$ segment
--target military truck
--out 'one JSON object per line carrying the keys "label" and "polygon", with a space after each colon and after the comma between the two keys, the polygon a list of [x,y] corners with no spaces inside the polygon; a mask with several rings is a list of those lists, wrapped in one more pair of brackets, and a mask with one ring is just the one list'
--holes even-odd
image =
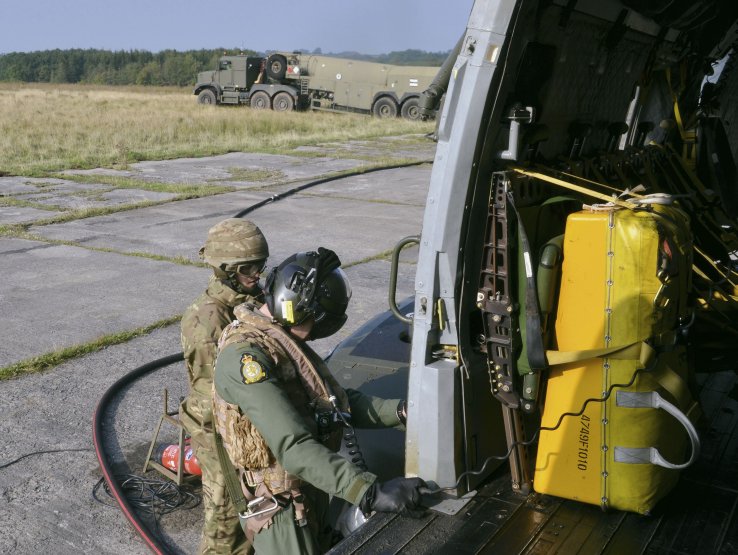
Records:
{"label": "military truck", "polygon": [[414,120],[419,118],[418,103],[420,94],[430,83],[438,71],[436,67],[401,66],[306,54],[277,52],[264,58],[244,55],[227,55],[220,58],[218,69],[200,73],[194,91],[199,103],[227,105],[246,104],[255,109],[270,109],[277,111],[312,109],[370,113],[377,117],[395,117],[400,115],[404,118]]}
{"label": "military truck", "polygon": [[[422,230],[397,244],[390,281],[390,312],[376,317],[334,351],[328,364],[345,385],[385,397],[408,396],[407,432],[357,431],[358,443],[369,468],[385,479],[401,474],[422,477],[429,485],[424,519],[377,513],[337,545],[330,553],[655,554],[726,554],[738,552],[738,392],[736,340],[738,336],[738,196],[736,104],[738,81],[734,58],[738,47],[738,3],[719,0],[596,1],[476,0],[449,76]],[[408,244],[419,248],[413,298],[397,306],[393,289],[399,257]],[[656,362],[600,349],[618,345],[617,333],[637,333],[657,352]],[[624,310],[611,295],[626,297],[653,277],[655,288],[629,298],[648,315],[638,324],[622,327]],[[657,220],[657,231],[630,230],[626,247],[613,241],[623,217]],[[619,487],[632,499],[660,494],[655,507],[619,510]],[[664,366],[678,370],[683,396],[657,379]],[[649,262],[643,267],[623,260],[651,241]],[[585,358],[558,366],[552,355],[563,350]],[[680,311],[660,333],[651,333],[669,310]],[[599,227],[572,234],[569,226],[595,221]],[[631,370],[621,381],[611,376],[628,359]],[[681,248],[666,229],[673,225],[683,230]],[[652,469],[658,479],[632,479]],[[666,427],[651,435],[654,418]],[[702,419],[693,411],[695,399],[701,404]],[[683,406],[679,420],[668,409]],[[601,484],[588,492],[589,477]],[[347,519],[350,529],[363,519]]]}

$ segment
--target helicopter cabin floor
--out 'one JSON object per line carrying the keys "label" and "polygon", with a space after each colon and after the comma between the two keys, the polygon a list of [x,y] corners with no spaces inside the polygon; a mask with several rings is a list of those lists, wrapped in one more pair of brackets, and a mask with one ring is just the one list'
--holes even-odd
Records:
{"label": "helicopter cabin floor", "polygon": [[658,504],[652,515],[646,516],[615,511],[604,512],[598,507],[538,494],[523,496],[512,492],[506,466],[498,470],[469,503],[453,517],[430,511],[421,520],[387,514],[376,514],[363,526],[332,549],[329,554],[414,554],[437,553],[520,555],[577,554],[718,555],[738,554],[738,376],[733,370],[698,375],[704,420],[700,424],[702,451],[698,462],[683,473],[676,488]]}

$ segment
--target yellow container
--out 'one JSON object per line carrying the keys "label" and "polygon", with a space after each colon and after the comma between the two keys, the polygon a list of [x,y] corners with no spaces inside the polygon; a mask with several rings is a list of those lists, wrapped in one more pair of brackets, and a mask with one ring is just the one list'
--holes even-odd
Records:
{"label": "yellow container", "polygon": [[[695,458],[700,447],[695,430],[685,413],[694,418],[695,407],[686,385],[687,364],[683,349],[675,345],[675,328],[690,313],[686,302],[691,264],[691,246],[686,216],[676,208],[659,205],[655,211],[617,209],[579,212],[568,217],[564,241],[564,257],[555,331],[559,353],[549,353],[549,362],[562,352],[575,353],[594,349],[611,350],[631,346],[625,350],[552,367],[548,379],[533,483],[536,491],[611,508],[646,513],[675,485],[679,470]],[[645,340],[656,348],[657,356],[649,359],[646,369],[637,370],[644,366]],[[692,443],[692,458],[683,463],[688,442]]]}

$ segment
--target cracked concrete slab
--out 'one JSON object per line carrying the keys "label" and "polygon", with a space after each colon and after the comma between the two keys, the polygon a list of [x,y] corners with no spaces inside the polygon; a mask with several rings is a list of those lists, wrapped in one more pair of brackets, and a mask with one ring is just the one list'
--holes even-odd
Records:
{"label": "cracked concrete slab", "polygon": [[[116,188],[110,185],[97,183],[78,183],[70,180],[51,178],[7,178],[0,178],[0,190],[3,196],[33,204],[37,206],[0,206],[0,224],[15,224],[30,223],[56,216],[65,211],[112,207],[131,204],[167,201],[177,197],[175,193],[151,191],[140,189]],[[38,205],[50,207],[48,212]]]}
{"label": "cracked concrete slab", "polygon": [[[266,196],[252,191],[241,191],[216,196],[177,202],[52,225],[32,227],[31,232],[47,239],[78,243],[83,248],[16,239],[3,239],[0,243],[0,252],[7,261],[0,290],[3,300],[18,317],[7,322],[12,331],[0,351],[0,366],[61,347],[91,339],[116,328],[115,321],[124,329],[136,328],[182,311],[197,291],[198,276],[207,275],[208,270],[124,255],[123,253],[143,253],[195,260],[209,228],[216,223]],[[352,264],[391,249],[401,237],[419,233],[423,207],[369,202],[360,198],[336,198],[330,194],[335,185],[326,184],[316,187],[320,196],[296,195],[262,207],[249,216],[265,233],[271,245],[271,263],[275,264],[294,252],[325,246],[335,249],[345,264]],[[425,195],[427,168],[416,167],[390,171],[377,192],[380,196],[391,196],[401,183],[421,198]],[[29,327],[41,324],[20,316],[29,307],[37,305],[40,299],[46,299],[45,311],[56,321],[66,322],[54,334],[29,347],[25,344]],[[88,319],[105,322],[100,330],[85,323]],[[90,248],[112,249],[115,253],[94,252]],[[192,292],[177,304],[182,289]],[[86,330],[81,336],[69,331]],[[386,284],[389,274],[379,279]]]}
{"label": "cracked concrete slab", "polygon": [[[70,194],[76,194],[95,193],[108,190],[112,187],[110,185],[95,183],[80,183],[64,179],[51,178],[47,179],[33,179],[23,178],[28,180],[28,183],[32,185],[34,194],[57,194],[61,195]],[[19,198],[28,198],[23,194],[18,194]]]}
{"label": "cracked concrete slab", "polygon": [[[345,264],[357,262],[391,249],[403,237],[420,233],[423,211],[423,207],[374,203],[328,197],[313,197],[295,196],[263,207],[250,218],[264,231],[271,245],[273,237],[282,237],[275,243],[274,256],[269,259],[275,263],[291,253],[302,250],[311,250],[321,246],[335,250]],[[284,234],[284,228],[293,230],[293,233]]]}
{"label": "cracked concrete slab", "polygon": [[[92,492],[101,475],[91,436],[91,421],[98,401],[113,383],[140,365],[165,355],[178,352],[179,326],[173,325],[148,335],[63,364],[52,371],[0,382],[0,410],[6,416],[0,423],[0,431],[5,443],[0,464],[5,464],[24,456],[20,461],[0,470],[0,517],[0,553],[36,554],[53,544],[53,552],[65,555],[97,553],[143,555],[150,552],[109,496],[100,490],[97,497],[106,504],[95,502]],[[124,390],[106,413],[105,451],[117,474],[127,472],[142,475],[142,446],[148,446],[163,408],[163,388],[170,389],[172,409],[180,396],[186,393],[183,364],[176,364],[151,373]],[[180,511],[161,519],[162,527],[182,553],[195,553],[202,519],[199,507],[190,511]],[[162,435],[162,443],[172,439],[172,430],[169,426]],[[187,526],[179,534],[177,524]]]}
{"label": "cracked concrete slab", "polygon": [[8,196],[24,194],[25,193],[34,193],[38,192],[38,188],[32,184],[28,182],[28,178],[19,177],[13,176],[15,177],[0,177],[0,195],[4,197]]}
{"label": "cracked concrete slab", "polygon": [[74,210],[111,207],[152,202],[163,202],[175,198],[177,194],[171,193],[150,191],[134,189],[115,189],[110,191],[98,192],[90,189],[89,194],[70,194],[50,195],[46,193],[34,195],[24,195],[23,199],[37,204],[58,207],[65,210]]}
{"label": "cracked concrete slab", "polygon": [[[341,186],[326,184],[308,190],[321,196],[297,194],[263,206],[247,217],[261,228],[270,243],[271,261],[276,263],[294,252],[316,248],[321,245],[337,250],[344,263],[355,262],[392,248],[400,238],[419,233],[423,214],[422,199],[412,206],[362,200],[360,193],[353,198],[339,198],[320,191],[324,187],[336,188]],[[124,252],[143,252],[173,257],[180,256],[195,260],[209,228],[222,219],[233,216],[239,211],[269,196],[265,191],[241,191],[204,198],[173,202],[162,205],[35,228],[30,231],[48,239],[78,242],[86,246],[112,249]],[[377,171],[373,176],[385,184],[376,193],[379,198],[395,199],[403,188],[400,198],[424,199],[428,185],[423,177],[429,171],[421,167],[413,167],[384,178]]]}
{"label": "cracked concrete slab", "polygon": [[173,160],[140,162],[131,165],[129,170],[94,169],[90,170],[72,170],[65,172],[83,175],[101,175],[118,176],[167,183],[203,183],[225,182],[232,185],[253,185],[260,182],[240,182],[232,177],[242,170],[278,170],[283,173],[286,180],[309,179],[329,173],[355,168],[367,164],[360,160],[313,157],[306,157],[253,153],[238,153],[200,158],[185,158]]}
{"label": "cracked concrete slab", "polygon": [[44,210],[36,208],[20,206],[0,206],[0,224],[22,224],[31,223],[59,215],[59,211],[53,210]]}
{"label": "cracked concrete slab", "polygon": [[418,136],[400,136],[396,137],[383,137],[375,139],[362,141],[351,141],[343,143],[332,143],[317,145],[300,146],[296,150],[304,152],[324,152],[329,149],[335,152],[351,153],[356,156],[367,157],[386,157],[403,158],[432,159],[435,148],[435,144],[430,138]]}
{"label": "cracked concrete slab", "polygon": [[208,229],[221,220],[233,216],[238,211],[268,197],[267,193],[244,191],[168,203],[160,205],[76,220],[68,222],[29,228],[32,233],[51,240],[70,241],[89,247],[111,249],[126,253],[145,253],[173,257],[181,256],[197,262],[197,252],[204,242]]}
{"label": "cracked concrete slab", "polygon": [[[422,192],[429,186],[432,164],[421,165],[366,173],[338,179],[305,190],[299,194],[311,196],[346,198],[389,204],[405,204],[423,207],[427,196]],[[269,189],[278,192],[289,190],[290,186]]]}
{"label": "cracked concrete slab", "polygon": [[64,186],[72,182],[63,179],[53,178],[36,178],[17,176],[5,176],[0,178],[0,196],[4,196],[21,195],[25,193],[36,193],[46,188],[56,188]]}
{"label": "cracked concrete slab", "polygon": [[206,269],[117,254],[93,251],[77,247],[17,239],[0,238],[0,252],[3,262],[0,296],[4,310],[3,323],[3,340],[0,344],[0,367],[58,349],[91,341],[103,335],[139,328],[182,312],[200,291],[209,273]]}

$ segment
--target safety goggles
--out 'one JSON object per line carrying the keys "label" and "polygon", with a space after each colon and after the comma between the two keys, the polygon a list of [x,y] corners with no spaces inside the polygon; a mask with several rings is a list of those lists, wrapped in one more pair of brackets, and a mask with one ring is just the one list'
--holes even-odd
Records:
{"label": "safety goggles", "polygon": [[237,273],[245,277],[255,277],[260,274],[263,273],[266,268],[267,264],[267,260],[260,260],[242,264],[237,266],[235,270]]}

